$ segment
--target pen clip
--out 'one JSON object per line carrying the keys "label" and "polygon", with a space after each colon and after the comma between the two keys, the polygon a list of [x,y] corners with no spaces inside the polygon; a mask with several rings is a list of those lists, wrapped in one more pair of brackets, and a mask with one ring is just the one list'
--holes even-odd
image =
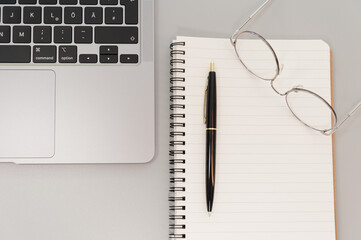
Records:
{"label": "pen clip", "polygon": [[203,121],[205,125],[207,123],[206,114],[206,104],[208,89],[208,82],[207,85],[205,89],[204,98],[203,113]]}

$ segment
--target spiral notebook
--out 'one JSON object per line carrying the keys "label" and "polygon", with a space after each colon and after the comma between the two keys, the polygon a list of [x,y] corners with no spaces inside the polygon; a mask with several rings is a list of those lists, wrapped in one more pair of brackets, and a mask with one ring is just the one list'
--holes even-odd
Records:
{"label": "spiral notebook", "polygon": [[[178,37],[171,45],[171,60],[170,169],[170,239],[213,240],[232,240],[236,239],[253,240],[336,240],[336,230],[333,152],[333,139],[309,129],[298,122],[289,111],[283,98],[274,93],[267,82],[258,79],[249,74],[238,60],[229,39],[217,39]],[[327,44],[320,40],[271,40],[270,42],[284,67],[282,73],[279,77],[285,88],[301,84],[307,88],[316,92],[331,102],[331,52]],[[213,210],[211,217],[206,211],[205,184],[205,127],[203,123],[203,109],[204,93],[210,60],[214,62],[217,75],[218,106],[216,182]],[[257,48],[250,47],[250,51],[257,52]]]}

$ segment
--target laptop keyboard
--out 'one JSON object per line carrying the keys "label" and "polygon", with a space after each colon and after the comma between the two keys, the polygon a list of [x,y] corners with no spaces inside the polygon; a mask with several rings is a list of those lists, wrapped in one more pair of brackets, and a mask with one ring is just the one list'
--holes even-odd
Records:
{"label": "laptop keyboard", "polygon": [[0,0],[0,63],[64,64],[135,64],[139,62],[140,45],[139,40],[139,0]]}

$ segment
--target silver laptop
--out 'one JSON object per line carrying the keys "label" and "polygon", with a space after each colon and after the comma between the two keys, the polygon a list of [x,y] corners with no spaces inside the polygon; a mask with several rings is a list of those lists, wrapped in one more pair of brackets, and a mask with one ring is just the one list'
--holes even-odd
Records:
{"label": "silver laptop", "polygon": [[12,162],[25,164],[42,163],[50,164],[69,163],[143,163],[151,160],[155,150],[154,43],[154,0],[0,0],[0,162]]}

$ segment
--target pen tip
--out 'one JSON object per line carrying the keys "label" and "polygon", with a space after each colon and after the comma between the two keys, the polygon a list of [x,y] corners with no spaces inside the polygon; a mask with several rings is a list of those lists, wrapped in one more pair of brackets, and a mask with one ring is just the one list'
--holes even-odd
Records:
{"label": "pen tip", "polygon": [[210,64],[210,71],[212,71],[213,73],[214,69],[214,63],[213,60]]}
{"label": "pen tip", "polygon": [[208,212],[208,216],[211,217],[211,212]]}

